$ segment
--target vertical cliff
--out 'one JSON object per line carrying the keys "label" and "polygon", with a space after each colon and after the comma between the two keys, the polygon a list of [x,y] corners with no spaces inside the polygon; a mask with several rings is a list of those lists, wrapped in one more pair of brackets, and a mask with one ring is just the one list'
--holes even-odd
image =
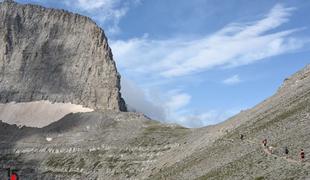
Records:
{"label": "vertical cliff", "polygon": [[93,21],[86,17],[61,10],[49,9],[34,5],[23,5],[7,0],[0,4],[0,103],[17,102],[26,102],[42,100],[47,100],[53,102],[68,102],[83,105],[87,107],[99,110],[117,110],[126,111],[126,107],[120,93],[120,77],[117,71],[107,39],[103,31]]}

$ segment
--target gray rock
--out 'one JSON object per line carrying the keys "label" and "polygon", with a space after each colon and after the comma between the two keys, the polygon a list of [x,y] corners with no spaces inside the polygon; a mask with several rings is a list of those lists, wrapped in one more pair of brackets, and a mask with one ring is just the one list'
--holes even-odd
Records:
{"label": "gray rock", "polygon": [[80,104],[90,108],[102,110],[117,110],[126,111],[125,103],[121,97],[120,90],[120,75],[118,74],[108,41],[103,31],[93,21],[86,17],[61,10],[49,9],[40,6],[32,5],[24,5],[18,4],[10,0],[7,0],[0,4],[0,103],[5,103],[13,101],[18,102],[26,102],[40,100],[48,100],[54,102],[70,102],[76,104]]}

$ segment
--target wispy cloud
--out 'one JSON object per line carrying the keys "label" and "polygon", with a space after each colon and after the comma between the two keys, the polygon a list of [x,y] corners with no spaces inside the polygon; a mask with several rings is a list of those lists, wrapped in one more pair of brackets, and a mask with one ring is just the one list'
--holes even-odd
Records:
{"label": "wispy cloud", "polygon": [[[120,2],[117,0],[77,0],[75,5],[81,9],[88,11],[92,11],[101,8],[113,9],[114,6]],[[67,1],[67,3],[70,3],[70,1]]]}
{"label": "wispy cloud", "polygon": [[125,100],[127,104],[129,112],[130,111],[142,112],[146,115],[154,119],[164,121],[166,120],[166,112],[165,107],[161,104],[161,100],[155,98],[151,99],[147,97],[147,93],[140,87],[135,83],[125,78],[122,78],[121,84],[122,90],[121,89],[122,95],[122,96]]}
{"label": "wispy cloud", "polygon": [[175,91],[168,93],[168,97],[169,95],[170,97],[164,105],[168,109],[172,111],[175,111],[180,109],[184,107],[190,103],[191,97],[189,94],[180,92],[178,91]]}
{"label": "wispy cloud", "polygon": [[234,75],[224,80],[223,81],[224,84],[228,85],[232,85],[237,84],[241,82],[241,80],[239,76],[240,75]]}
{"label": "wispy cloud", "polygon": [[[175,116],[177,112],[182,112],[185,107],[190,103],[191,99],[190,95],[179,90],[172,90],[168,92],[161,93],[161,97],[156,98],[156,95],[149,92],[145,89],[144,90],[135,83],[127,79],[122,79],[122,95],[126,102],[128,107],[129,111],[133,111],[142,112],[146,115],[154,119],[159,120],[165,122],[177,122],[179,118]],[[147,97],[152,95],[152,98]]]}
{"label": "wispy cloud", "polygon": [[68,8],[74,9],[75,10],[92,17],[93,19],[102,24],[108,24],[107,29],[108,27],[107,31],[112,34],[118,33],[120,30],[118,25],[122,17],[124,17],[127,13],[131,6],[136,4],[139,2],[136,0],[79,0],[75,1],[71,0],[66,0],[64,1]]}
{"label": "wispy cloud", "polygon": [[190,112],[178,114],[175,115],[176,122],[183,125],[184,126],[191,128],[203,127],[204,126],[216,124],[228,119],[230,117],[240,112],[241,109],[238,109],[234,108],[236,109],[226,110],[210,110],[206,112],[202,113],[194,113]]}
{"label": "wispy cloud", "polygon": [[149,94],[153,97],[148,99],[148,93],[133,82],[127,79],[122,79],[122,94],[128,106],[130,111],[142,112],[149,117],[163,122],[170,123],[176,123],[184,126],[190,128],[196,128],[218,123],[225,120],[230,117],[240,112],[241,108],[237,108],[226,110],[209,110],[202,113],[198,113],[188,107],[191,101],[192,96],[178,89],[169,91],[164,93],[160,92],[161,96],[160,98],[154,98],[154,94]]}
{"label": "wispy cloud", "polygon": [[[205,71],[216,68],[232,68],[261,61],[267,58],[297,51],[305,47],[309,41],[294,35],[303,28],[289,29],[278,28],[291,20],[289,19],[295,8],[287,7],[279,4],[270,9],[272,10],[259,20],[248,22],[231,23],[214,33],[201,37],[194,38],[185,36],[163,39],[152,39],[147,35],[139,38],[135,38],[127,40],[115,40],[110,43],[118,66],[124,74],[134,77],[140,82],[142,77],[147,77],[152,80],[152,84],[160,84],[160,82],[173,81],[178,81],[179,77],[193,75],[198,72]],[[146,100],[145,102],[151,103],[151,107],[158,107],[153,105],[156,104],[163,108],[160,109],[164,121],[175,122],[188,127],[199,127],[222,121],[240,111],[241,109],[235,108],[223,110],[207,110],[203,113],[195,113],[195,110],[188,107],[191,100],[191,95],[181,90],[177,90],[173,94],[165,92],[160,92],[162,97],[155,101]],[[234,75],[222,81],[223,84],[231,85],[242,82],[239,75]],[[149,89],[153,87],[145,87],[144,94]],[[154,112],[158,112],[158,108],[154,108]],[[148,115],[153,110],[148,110]],[[143,97],[148,98],[148,96]]]}
{"label": "wispy cloud", "polygon": [[277,28],[289,21],[289,17],[295,8],[288,8],[278,4],[264,17],[260,20],[252,22],[236,23],[232,23],[220,30],[210,35],[203,37],[187,39],[183,37],[160,40],[155,40],[145,37],[130,39],[125,41],[121,40],[113,41],[111,45],[118,64],[121,68],[139,73],[151,73],[171,78],[172,77],[187,75],[217,67],[234,67],[252,63],[271,57],[287,53],[293,52],[304,47],[306,42],[302,39],[294,37],[294,33],[302,29],[295,29],[277,30]]}
{"label": "wispy cloud", "polygon": [[[106,31],[110,34],[115,34],[120,32],[119,24],[121,19],[125,16],[130,9],[131,8],[139,4],[143,0],[67,0],[59,1],[55,2],[54,0],[32,0],[39,4],[45,5],[56,4],[56,5],[77,13],[79,13],[90,17],[100,24],[100,25],[104,26]],[[25,0],[19,0],[23,2]]]}

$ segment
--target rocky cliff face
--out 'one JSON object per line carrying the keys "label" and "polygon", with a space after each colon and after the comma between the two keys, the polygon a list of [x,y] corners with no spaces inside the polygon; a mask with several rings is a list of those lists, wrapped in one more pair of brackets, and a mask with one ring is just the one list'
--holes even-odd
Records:
{"label": "rocky cliff face", "polygon": [[115,63],[113,59],[111,51],[104,33],[93,21],[86,17],[64,11],[44,8],[40,6],[30,5],[21,5],[7,0],[0,4],[0,103],[7,103],[12,101],[19,102],[25,102],[41,100],[47,100],[53,102],[68,102],[83,105],[89,108],[104,110],[126,110],[125,104],[120,94],[120,77],[116,69]]}

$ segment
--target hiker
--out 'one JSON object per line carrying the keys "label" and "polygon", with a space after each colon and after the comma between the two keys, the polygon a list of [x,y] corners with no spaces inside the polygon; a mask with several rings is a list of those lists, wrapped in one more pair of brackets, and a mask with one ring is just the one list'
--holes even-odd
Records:
{"label": "hiker", "polygon": [[16,170],[11,170],[11,168],[7,168],[8,176],[8,180],[19,180],[19,177],[17,173],[16,174]]}
{"label": "hiker", "polygon": [[268,148],[270,153],[272,154],[273,152],[273,147],[272,146],[268,146],[270,147]]}
{"label": "hiker", "polygon": [[240,134],[240,139],[243,140],[244,139],[244,135],[242,134]]}
{"label": "hiker", "polygon": [[303,149],[301,149],[300,153],[301,161],[304,161],[305,157],[305,153]]}
{"label": "hiker", "polygon": [[267,139],[264,139],[262,142],[265,148],[266,146],[267,148]]}
{"label": "hiker", "polygon": [[289,152],[288,147],[285,147],[284,150],[285,155],[287,156]]}
{"label": "hiker", "polygon": [[10,180],[18,180],[19,179],[18,175],[14,172],[13,172],[10,177]]}

